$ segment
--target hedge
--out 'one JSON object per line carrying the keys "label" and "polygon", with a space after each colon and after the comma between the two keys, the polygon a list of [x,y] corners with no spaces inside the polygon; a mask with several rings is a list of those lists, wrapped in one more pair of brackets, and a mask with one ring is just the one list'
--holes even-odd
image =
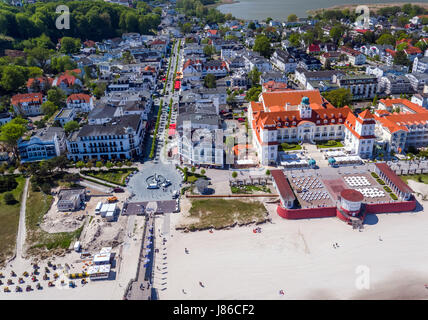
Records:
{"label": "hedge", "polygon": [[376,179],[379,184],[381,185],[385,185],[385,183],[382,179],[378,178]]}

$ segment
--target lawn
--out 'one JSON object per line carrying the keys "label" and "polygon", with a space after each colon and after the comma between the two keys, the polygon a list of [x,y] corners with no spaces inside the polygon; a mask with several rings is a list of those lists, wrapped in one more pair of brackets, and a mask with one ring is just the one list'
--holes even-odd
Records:
{"label": "lawn", "polygon": [[128,168],[124,169],[120,169],[102,170],[98,171],[94,170],[86,171],[88,170],[82,171],[81,172],[82,174],[112,183],[123,186],[125,186],[125,181],[126,177],[134,171],[137,170],[134,168]]}
{"label": "lawn", "polygon": [[287,151],[300,150],[302,149],[301,145],[297,144],[280,143],[282,144],[278,145],[278,150],[279,152],[283,151]]}
{"label": "lawn", "polygon": [[0,217],[1,221],[0,226],[0,264],[2,264],[8,257],[12,256],[15,248],[18,228],[19,222],[19,217],[21,201],[23,191],[25,183],[25,178],[19,175],[16,179],[18,185],[15,189],[11,191],[17,201],[14,205],[5,205],[3,198],[5,193],[0,193]]}
{"label": "lawn", "polygon": [[39,226],[43,218],[53,203],[53,198],[51,195],[47,195],[42,192],[34,192],[29,189],[29,198],[27,199],[26,214],[26,220],[27,236],[26,240],[30,247],[30,251],[33,249],[38,248],[57,249],[55,248],[68,249],[70,246],[72,241],[78,238],[83,228],[83,226],[75,231],[71,232],[52,233],[48,233],[42,230]]}
{"label": "lawn", "polygon": [[235,200],[213,199],[208,199],[204,200],[192,200],[192,206],[189,212],[191,218],[198,218],[200,222],[193,223],[188,226],[190,230],[208,228],[212,227],[215,228],[222,228],[231,225],[236,222],[240,224],[254,222],[262,222],[265,218],[266,214],[266,210],[264,206],[261,202],[247,202]]}
{"label": "lawn", "polygon": [[417,174],[413,175],[401,175],[400,177],[404,182],[408,183],[408,180],[413,180],[417,182],[428,184],[428,174]]}
{"label": "lawn", "polygon": [[343,147],[343,145],[340,141],[330,140],[326,142],[317,142],[317,148],[336,148]]}

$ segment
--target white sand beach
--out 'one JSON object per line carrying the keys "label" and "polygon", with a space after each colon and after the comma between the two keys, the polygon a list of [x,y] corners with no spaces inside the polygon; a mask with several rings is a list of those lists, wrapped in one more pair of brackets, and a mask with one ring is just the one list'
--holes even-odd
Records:
{"label": "white sand beach", "polygon": [[[179,215],[171,215],[171,237],[168,242],[167,257],[167,282],[163,290],[159,290],[160,299],[424,299],[428,298],[428,291],[424,285],[428,283],[428,252],[425,247],[428,242],[428,202],[420,202],[426,206],[423,212],[371,215],[363,231],[359,232],[335,218],[329,218],[305,220],[285,220],[274,214],[274,204],[268,207],[272,217],[272,223],[261,225],[262,233],[252,233],[253,227],[239,227],[225,231],[183,233],[173,230],[174,223],[179,219]],[[370,290],[357,290],[355,283],[358,276],[355,269],[359,266],[367,266],[370,271]],[[281,289],[285,291],[284,295],[278,294]],[[339,248],[332,248],[337,241]],[[189,249],[189,254],[185,254],[185,248]],[[199,285],[199,281],[203,282],[204,288]]]}

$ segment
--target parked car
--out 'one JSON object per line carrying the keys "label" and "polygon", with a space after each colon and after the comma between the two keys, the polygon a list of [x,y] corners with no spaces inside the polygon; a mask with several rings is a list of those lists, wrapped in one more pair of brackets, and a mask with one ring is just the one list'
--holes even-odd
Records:
{"label": "parked car", "polygon": [[112,190],[117,193],[120,193],[124,192],[124,189],[119,187],[117,187]]}

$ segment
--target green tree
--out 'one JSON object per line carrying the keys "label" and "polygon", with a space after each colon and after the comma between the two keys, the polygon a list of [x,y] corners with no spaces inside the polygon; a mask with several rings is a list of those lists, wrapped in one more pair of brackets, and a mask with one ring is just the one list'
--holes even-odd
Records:
{"label": "green tree", "polygon": [[55,50],[48,49],[41,47],[35,47],[31,49],[25,49],[24,51],[26,52],[27,56],[27,64],[39,67],[44,70],[45,70],[46,67],[50,58],[53,54]]}
{"label": "green tree", "polygon": [[103,167],[103,163],[101,161],[97,161],[95,166],[98,168],[99,168]]}
{"label": "green tree", "polygon": [[329,34],[332,39],[335,43],[338,43],[342,36],[343,36],[344,32],[344,30],[342,26],[341,26],[338,25],[331,28]]}
{"label": "green tree", "polygon": [[269,58],[272,52],[272,50],[269,39],[268,40],[267,36],[261,34],[256,37],[254,47],[253,45],[253,50],[257,52],[261,55],[265,57],[265,58]]}
{"label": "green tree", "polygon": [[260,93],[262,92],[261,86],[256,86],[249,89],[246,94],[246,100],[249,101],[258,101]]}
{"label": "green tree", "polygon": [[372,104],[373,106],[377,106],[378,101],[378,97],[377,94],[376,94],[373,100]]}
{"label": "green tree", "polygon": [[93,93],[96,97],[98,99],[102,97],[103,96],[106,89],[106,84],[104,83],[97,83],[96,87],[93,89]]}
{"label": "green tree", "polygon": [[122,61],[127,64],[131,64],[135,61],[133,56],[129,50],[126,50],[122,52]]}
{"label": "green tree", "polygon": [[380,45],[395,45],[395,39],[393,35],[389,33],[383,33],[376,41],[376,43]]}
{"label": "green tree", "polygon": [[56,106],[60,107],[64,107],[65,105],[66,97],[66,93],[61,89],[57,87],[54,87],[47,91],[47,97],[48,101],[53,103]]}
{"label": "green tree", "polygon": [[265,174],[269,176],[271,174],[270,170],[266,170]]}
{"label": "green tree", "polygon": [[78,122],[73,120],[68,122],[64,125],[64,129],[67,134],[71,132],[75,131],[79,129],[79,125]]}
{"label": "green tree", "polygon": [[3,197],[5,204],[10,205],[12,205],[16,203],[16,201],[12,193],[10,192],[6,192],[8,193],[5,193]]}
{"label": "green tree", "polygon": [[85,167],[85,163],[83,161],[79,161],[76,163],[76,167],[80,169],[84,167]]}
{"label": "green tree", "polygon": [[352,100],[352,95],[349,89],[341,88],[333,90],[323,93],[323,96],[331,103],[336,107],[340,108],[350,104]]}
{"label": "green tree", "polygon": [[211,58],[213,54],[214,55],[215,54],[215,50],[214,46],[210,45],[206,45],[203,50],[204,54],[207,56]]}
{"label": "green tree", "polygon": [[291,14],[287,17],[287,21],[290,22],[295,22],[299,19],[298,18],[296,14]]}
{"label": "green tree", "polygon": [[76,38],[68,37],[63,37],[61,40],[61,47],[60,51],[63,53],[67,54],[71,54],[79,52],[81,47],[81,43],[80,39]]}
{"label": "green tree", "polygon": [[23,135],[26,131],[27,130],[25,125],[23,124],[17,123],[12,120],[12,121],[9,122],[5,124],[0,127],[0,141],[4,142],[12,151],[16,157],[18,157],[17,144],[18,141]]}
{"label": "green tree", "polygon": [[249,72],[248,73],[248,78],[253,86],[258,85],[259,85],[260,81],[261,72],[255,67]]}
{"label": "green tree", "polygon": [[215,88],[216,86],[216,77],[212,74],[207,74],[204,78],[204,86],[207,88]]}
{"label": "green tree", "polygon": [[183,24],[180,27],[180,29],[183,34],[187,34],[191,32],[192,28],[193,27],[191,23],[187,22]]}
{"label": "green tree", "polygon": [[289,37],[288,39],[291,45],[295,47],[298,47],[300,42],[300,35],[297,33],[292,33]]}
{"label": "green tree", "polygon": [[49,117],[53,115],[58,109],[58,108],[54,103],[50,101],[47,101],[43,103],[41,107],[41,110],[43,114]]}
{"label": "green tree", "polygon": [[232,172],[232,177],[235,178],[238,176],[237,172],[233,171],[235,172]]}
{"label": "green tree", "polygon": [[27,79],[26,80],[25,68],[18,66],[12,65],[8,65],[3,68],[1,75],[0,85],[4,88],[3,89],[7,91],[17,91],[20,87],[24,85]]}
{"label": "green tree", "polygon": [[409,66],[411,65],[411,61],[408,58],[405,52],[403,51],[397,51],[394,57],[393,62],[396,65],[400,65]]}

